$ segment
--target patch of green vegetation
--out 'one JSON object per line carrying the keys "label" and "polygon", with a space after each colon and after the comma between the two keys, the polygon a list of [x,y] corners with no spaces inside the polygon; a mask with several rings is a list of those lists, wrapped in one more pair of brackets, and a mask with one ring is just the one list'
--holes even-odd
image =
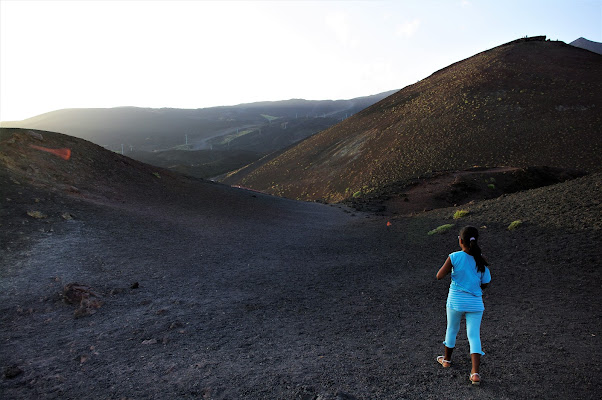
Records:
{"label": "patch of green vegetation", "polygon": [[29,211],[28,210],[27,215],[33,218],[40,219],[44,219],[48,217],[47,215],[39,211]]}
{"label": "patch of green vegetation", "polygon": [[153,174],[156,178],[161,179],[161,177],[159,173],[157,172],[153,172]]}
{"label": "patch of green vegetation", "polygon": [[491,183],[487,185],[488,188],[494,190],[496,188],[495,184]]}
{"label": "patch of green vegetation", "polygon": [[176,150],[187,151],[192,150],[192,145],[188,144],[184,144],[176,146],[172,148],[170,149],[172,150]]}
{"label": "patch of green vegetation", "polygon": [[75,217],[71,214],[67,212],[63,213],[62,213],[61,217],[66,220],[73,220],[74,218]]}
{"label": "patch of green vegetation", "polygon": [[254,129],[246,129],[240,131],[236,133],[225,135],[218,138],[214,141],[212,139],[213,144],[216,145],[225,145],[237,138],[241,137],[252,132],[257,131]]}
{"label": "patch of green vegetation", "polygon": [[265,118],[270,122],[272,122],[274,120],[279,119],[279,117],[276,117],[264,114],[261,114],[261,116]]}
{"label": "patch of green vegetation", "polygon": [[516,220],[512,222],[511,222],[508,227],[507,229],[510,231],[517,229],[522,223],[522,221],[520,220]]}
{"label": "patch of green vegetation", "polygon": [[469,214],[469,211],[465,210],[458,210],[454,213],[453,218],[454,219],[459,219]]}
{"label": "patch of green vegetation", "polygon": [[353,194],[353,198],[357,198],[361,196],[362,194],[361,190],[359,191],[358,191]]}
{"label": "patch of green vegetation", "polygon": [[444,224],[428,232],[428,235],[441,234],[446,232],[450,230],[454,225],[455,224]]}

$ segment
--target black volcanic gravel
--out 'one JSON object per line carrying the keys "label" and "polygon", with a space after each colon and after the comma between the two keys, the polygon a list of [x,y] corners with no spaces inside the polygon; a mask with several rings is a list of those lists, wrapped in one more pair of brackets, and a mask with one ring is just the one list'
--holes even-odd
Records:
{"label": "black volcanic gravel", "polygon": [[[602,237],[601,174],[463,206],[470,213],[460,221],[451,218],[457,208],[440,209],[408,217],[390,218],[355,212],[344,207],[291,201],[201,181],[183,179],[98,152],[97,166],[124,163],[120,168],[136,168],[137,172],[108,174],[113,184],[109,189],[94,186],[94,175],[79,177],[78,188],[39,185],[36,169],[0,168],[0,394],[3,399],[195,399],[431,399],[454,398],[491,399],[597,399],[602,389],[600,365],[602,354],[601,281]],[[451,369],[442,369],[434,360],[441,352],[445,326],[445,304],[449,280],[435,281],[435,274],[449,253],[457,249],[457,230],[468,223],[480,227],[482,248],[491,262],[493,281],[484,299],[482,386],[473,388],[468,381],[470,362],[465,332],[461,330]],[[81,306],[63,302],[62,289],[71,282],[92,293]],[[427,232],[447,222],[456,226],[445,234],[428,236]],[[12,166],[6,148],[0,146],[0,161]],[[513,220],[523,220],[515,231],[506,230]],[[39,211],[47,218],[28,216],[27,211]],[[65,169],[58,162],[55,172],[59,178]]]}

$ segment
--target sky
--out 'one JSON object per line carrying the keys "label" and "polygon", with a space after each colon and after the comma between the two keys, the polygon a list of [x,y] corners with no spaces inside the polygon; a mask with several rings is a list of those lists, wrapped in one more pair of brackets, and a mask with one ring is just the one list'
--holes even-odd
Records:
{"label": "sky", "polygon": [[581,37],[602,43],[602,0],[489,0],[239,1],[56,1],[0,0],[0,121],[20,120],[62,108],[75,108],[132,106],[158,108],[197,108],[296,98],[314,100],[354,98],[402,88],[427,77],[437,70],[485,50],[521,37],[542,35],[569,43]]}

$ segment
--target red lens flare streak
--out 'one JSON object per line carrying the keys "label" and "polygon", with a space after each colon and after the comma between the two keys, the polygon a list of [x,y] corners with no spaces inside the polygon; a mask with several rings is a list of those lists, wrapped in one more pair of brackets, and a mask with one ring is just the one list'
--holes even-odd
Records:
{"label": "red lens flare streak", "polygon": [[65,160],[69,160],[71,156],[71,150],[68,148],[66,148],[52,149],[44,147],[31,144],[30,143],[30,147],[53,154]]}

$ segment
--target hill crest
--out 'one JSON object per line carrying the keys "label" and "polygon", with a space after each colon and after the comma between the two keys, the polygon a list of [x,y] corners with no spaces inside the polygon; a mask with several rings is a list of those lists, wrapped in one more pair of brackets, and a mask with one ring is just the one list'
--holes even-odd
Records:
{"label": "hill crest", "polygon": [[308,200],[340,201],[357,194],[362,195],[396,182],[418,177],[433,171],[462,170],[475,166],[492,167],[504,166],[523,167],[542,165],[591,171],[600,170],[602,147],[600,131],[602,112],[602,59],[599,55],[577,49],[564,43],[538,40],[517,40],[491,49],[437,71],[428,78],[409,86],[329,129],[305,140],[274,158],[227,178],[225,182],[240,185],[286,197]]}

